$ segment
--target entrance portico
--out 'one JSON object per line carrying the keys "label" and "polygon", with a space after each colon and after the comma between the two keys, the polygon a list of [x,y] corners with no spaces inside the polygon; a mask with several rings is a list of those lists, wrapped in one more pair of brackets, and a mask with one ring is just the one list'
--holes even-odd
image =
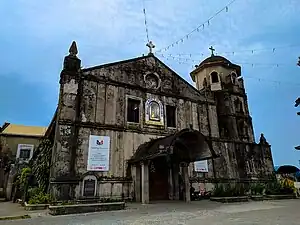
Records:
{"label": "entrance portico", "polygon": [[135,198],[137,202],[141,202],[145,204],[155,200],[177,200],[181,199],[187,202],[190,202],[190,198],[189,163],[194,161],[203,160],[216,157],[214,152],[210,143],[199,131],[191,129],[184,129],[184,130],[169,136],[152,140],[139,146],[135,154],[129,162],[131,166],[134,185]]}

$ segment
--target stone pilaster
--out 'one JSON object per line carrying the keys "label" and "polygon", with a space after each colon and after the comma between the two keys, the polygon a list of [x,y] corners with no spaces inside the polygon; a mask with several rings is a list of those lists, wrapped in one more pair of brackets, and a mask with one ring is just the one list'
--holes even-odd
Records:
{"label": "stone pilaster", "polygon": [[169,191],[168,189],[169,195],[169,200],[173,200],[174,198],[174,192],[173,185],[174,187],[173,182],[173,170],[174,169],[170,168],[168,170],[168,179]]}
{"label": "stone pilaster", "polygon": [[149,172],[148,163],[146,160],[145,162],[141,162],[141,179],[142,191],[141,195],[142,203],[144,204],[148,204],[149,202]]}
{"label": "stone pilaster", "polygon": [[174,178],[173,183],[174,187],[173,185],[174,196],[174,200],[178,200],[180,199],[179,194],[180,189],[179,184],[179,166],[178,164],[174,166],[173,169],[173,176],[174,174],[173,178]]}
{"label": "stone pilaster", "polygon": [[185,191],[184,195],[184,199],[186,202],[190,202],[191,201],[190,196],[190,184],[189,177],[188,168],[189,164],[187,163],[183,163],[181,164],[183,176],[184,182]]}
{"label": "stone pilaster", "polygon": [[75,42],[73,42],[69,50],[69,55],[65,57],[64,62],[63,69],[60,75],[60,89],[58,107],[56,118],[56,125],[54,142],[52,154],[52,166],[50,170],[50,193],[59,200],[64,200],[73,199],[75,196],[75,186],[79,184],[79,181],[75,173],[75,164],[77,145],[78,128],[76,125],[76,120],[77,122],[79,117],[80,91],[80,74],[81,60],[77,56],[77,47]]}
{"label": "stone pilaster", "polygon": [[141,167],[138,165],[133,165],[132,168],[132,176],[134,184],[135,200],[137,202],[141,202]]}

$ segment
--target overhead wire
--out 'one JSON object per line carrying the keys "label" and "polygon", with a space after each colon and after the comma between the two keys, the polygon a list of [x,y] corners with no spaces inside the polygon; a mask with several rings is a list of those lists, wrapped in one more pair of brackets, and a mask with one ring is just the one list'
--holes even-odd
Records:
{"label": "overhead wire", "polygon": [[[283,81],[273,80],[257,77],[247,76],[243,76],[244,79],[254,79],[259,81],[260,83],[261,81],[266,82],[278,84],[283,84],[291,86],[300,86],[300,83],[289,82]],[[167,60],[173,60],[173,61],[178,63],[179,64],[183,64],[191,66],[191,64],[187,62],[182,62],[175,60],[171,59],[173,58],[163,57],[164,58]],[[195,69],[195,65],[194,67],[193,65],[191,69]],[[272,64],[275,65],[277,66],[277,64]],[[269,63],[268,65],[270,65]]]}
{"label": "overhead wire", "polygon": [[145,4],[145,0],[142,0],[143,6],[144,19],[145,27],[146,35],[147,39],[147,43],[151,42],[150,41],[149,37],[149,33],[147,21],[146,9]]}
{"label": "overhead wire", "polygon": [[[215,55],[231,54],[233,55],[237,53],[240,53],[251,52],[251,54],[253,54],[259,52],[266,51],[270,51],[274,53],[278,50],[280,49],[284,49],[296,47],[300,47],[300,44],[290,44],[292,45],[278,46],[271,47],[265,48],[247,49],[235,51],[236,50],[220,52],[216,52]],[[190,56],[188,57],[197,56],[203,56],[207,53],[177,53],[173,54],[169,54],[169,56]]]}
{"label": "overhead wire", "polygon": [[[283,66],[293,66],[292,64],[276,63],[266,63],[248,62],[234,62],[235,64],[244,65],[251,65],[252,67],[257,66],[272,66],[276,67]],[[172,54],[170,54],[167,56],[166,56],[163,54],[157,54],[157,55],[167,59],[168,60],[172,60],[180,62],[179,64],[183,64],[183,62],[188,62],[199,63],[200,61],[201,60],[197,60],[190,58],[186,58],[173,56],[169,56]]]}
{"label": "overhead wire", "polygon": [[237,0],[231,0],[229,3],[215,13],[200,25],[198,26],[194,29],[180,38],[176,41],[167,46],[156,51],[157,52],[167,51],[170,47],[174,47],[176,45],[180,43],[183,43],[185,39],[189,39],[190,35],[197,31],[198,33],[202,27],[203,30],[205,26],[206,23],[208,27],[210,25],[210,21],[218,15],[225,10],[227,13],[229,9],[229,6],[235,2]]}

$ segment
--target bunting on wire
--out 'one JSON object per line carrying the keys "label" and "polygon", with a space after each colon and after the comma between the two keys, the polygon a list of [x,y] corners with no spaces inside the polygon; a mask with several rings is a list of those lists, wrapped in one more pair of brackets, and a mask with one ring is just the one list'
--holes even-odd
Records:
{"label": "bunting on wire", "polygon": [[[247,76],[243,76],[244,79],[254,79],[258,81],[259,82],[264,82],[273,83],[277,85],[279,85],[277,86],[284,84],[282,85],[296,86],[300,86],[300,83],[287,82],[283,81],[273,80],[267,79],[256,77]],[[191,70],[195,69],[195,66],[192,66],[191,65],[191,63],[183,62],[174,60],[179,64],[183,64],[188,65],[192,67],[191,68]],[[164,57],[167,61],[171,59],[167,57],[166,57]],[[268,65],[270,65],[269,63]],[[275,65],[274,63],[273,65]]]}
{"label": "bunting on wire", "polygon": [[143,8],[144,18],[145,28],[147,40],[147,44],[148,43],[150,42],[149,35],[148,27],[147,20],[146,11],[145,4],[145,0],[142,0],[143,4]]}
{"label": "bunting on wire", "polygon": [[[290,44],[292,45],[279,46],[266,48],[250,49],[233,51],[229,51],[214,53],[217,55],[234,55],[238,53],[242,53],[249,52],[252,54],[258,53],[264,51],[266,51],[274,53],[282,49],[294,48],[295,47],[300,47],[300,44]],[[172,56],[190,56],[188,57],[197,56],[203,56],[207,54],[205,53],[179,53],[177,54],[172,54]]]}
{"label": "bunting on wire", "polygon": [[218,11],[204,22],[200,25],[187,34],[183,36],[183,37],[172,43],[166,47],[158,50],[157,52],[161,52],[169,50],[171,47],[175,47],[174,46],[184,42],[184,40],[188,40],[191,35],[195,32],[200,32],[201,28],[202,30],[206,27],[205,26],[206,23],[208,27],[210,25],[210,21],[213,19],[222,12],[224,11],[227,12],[229,11],[229,6],[235,2],[237,0],[231,0],[228,4]]}
{"label": "bunting on wire", "polygon": [[[191,61],[193,63],[199,64],[200,62],[200,60],[196,60],[191,58],[185,58],[172,56],[172,54],[166,54],[168,55],[160,54],[156,54],[159,56],[166,59],[167,60],[172,60],[177,62],[180,64],[186,64],[190,65]],[[262,66],[273,67],[291,66],[295,66],[291,64],[273,63],[268,63],[244,62],[234,62],[235,64],[242,65],[249,65],[252,67]]]}

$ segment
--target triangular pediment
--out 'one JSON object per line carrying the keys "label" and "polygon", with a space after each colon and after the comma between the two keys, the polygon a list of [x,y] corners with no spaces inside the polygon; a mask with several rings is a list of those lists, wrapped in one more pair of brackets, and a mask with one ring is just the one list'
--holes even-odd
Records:
{"label": "triangular pediment", "polygon": [[177,97],[187,98],[192,99],[195,101],[206,101],[206,98],[194,87],[190,84],[174,71],[155,56],[151,54],[151,55],[130,59],[128,60],[111,63],[89,68],[83,69],[83,73],[87,76],[91,76],[100,78],[104,78],[110,80],[114,82],[119,82],[120,85],[129,86],[143,89],[146,92],[154,92],[161,95],[173,95]]}

